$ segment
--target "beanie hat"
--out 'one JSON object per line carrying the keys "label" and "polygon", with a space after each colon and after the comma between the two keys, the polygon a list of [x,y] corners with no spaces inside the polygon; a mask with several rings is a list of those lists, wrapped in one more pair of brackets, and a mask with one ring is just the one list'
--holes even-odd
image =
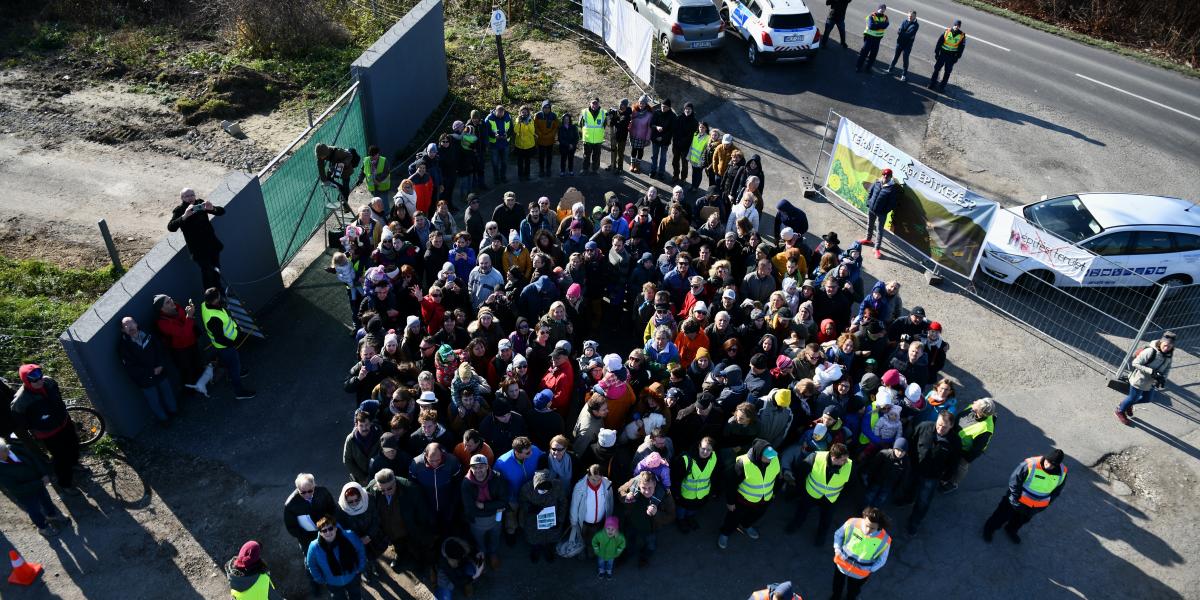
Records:
{"label": "beanie hat", "polygon": [[257,565],[260,561],[261,547],[258,542],[251,540],[243,544],[234,562],[235,567],[241,569],[246,569]]}
{"label": "beanie hat", "polygon": [[386,346],[389,344],[394,343],[399,344],[400,339],[398,335],[393,330],[386,334],[384,338],[384,345]]}
{"label": "beanie hat", "polygon": [[908,451],[908,441],[904,438],[896,438],[893,443],[892,448],[897,450]]}
{"label": "beanie hat", "polygon": [[572,283],[568,288],[565,295],[569,298],[579,298],[582,294],[582,290],[581,286],[577,283]]}
{"label": "beanie hat", "polygon": [[416,325],[420,325],[420,318],[415,315],[409,315],[406,320],[406,328],[412,328]]}
{"label": "beanie hat", "polygon": [[915,382],[910,384],[905,391],[905,397],[908,402],[915,406],[919,403],[923,402],[921,385]]}
{"label": "beanie hat", "polygon": [[615,372],[620,370],[623,366],[622,358],[617,354],[613,353],[604,356],[603,360],[605,369],[610,372]]}
{"label": "beanie hat", "polygon": [[598,434],[598,442],[601,447],[610,448],[615,446],[617,439],[617,431],[612,429],[606,429],[602,428]]}
{"label": "beanie hat", "polygon": [[872,373],[865,373],[860,380],[860,387],[865,394],[874,394],[879,388],[881,383],[879,376]]}
{"label": "beanie hat", "polygon": [[775,393],[774,400],[775,404],[781,408],[789,408],[792,401],[792,395],[791,390],[784,388],[776,391]]}
{"label": "beanie hat", "polygon": [[519,367],[528,365],[528,361],[524,356],[520,354],[516,354],[513,359],[511,364],[514,367],[520,368]]}
{"label": "beanie hat", "polygon": [[903,378],[899,371],[895,369],[890,369],[884,373],[881,379],[881,383],[885,386],[892,387],[903,385]]}
{"label": "beanie hat", "polygon": [[611,515],[606,517],[604,523],[604,527],[619,527],[619,519],[616,515]]}
{"label": "beanie hat", "polygon": [[532,401],[533,407],[537,410],[543,410],[549,406],[553,398],[553,391],[546,389],[544,389],[535,395]]}

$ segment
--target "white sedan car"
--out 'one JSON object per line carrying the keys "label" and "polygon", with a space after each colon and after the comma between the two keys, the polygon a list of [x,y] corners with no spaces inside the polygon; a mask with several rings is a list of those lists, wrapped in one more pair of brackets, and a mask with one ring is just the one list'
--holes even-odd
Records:
{"label": "white sedan car", "polygon": [[1100,257],[1092,261],[1081,278],[1070,277],[1036,257],[1006,252],[994,247],[985,247],[979,268],[986,274],[1003,282],[1012,283],[1034,278],[1062,287],[1112,287],[1145,286],[1157,283],[1168,285],[1185,285],[1200,281],[1200,205],[1180,198],[1118,193],[1083,193],[1048,199],[1008,210],[1024,218],[1029,224],[1070,244]]}

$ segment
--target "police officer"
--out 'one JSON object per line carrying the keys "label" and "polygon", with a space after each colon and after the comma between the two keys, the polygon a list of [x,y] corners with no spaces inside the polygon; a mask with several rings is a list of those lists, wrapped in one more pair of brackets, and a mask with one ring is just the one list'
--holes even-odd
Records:
{"label": "police officer", "polygon": [[251,399],[256,396],[256,392],[242,386],[242,371],[238,349],[248,337],[244,332],[240,332],[237,324],[227,310],[225,300],[219,289],[211,287],[206,290],[201,308],[202,322],[221,363],[225,368],[234,390],[235,398],[240,400]]}
{"label": "police officer", "polygon": [[935,46],[935,64],[928,88],[935,89],[939,72],[944,66],[945,70],[940,83],[940,87],[936,88],[944,91],[947,82],[955,64],[962,56],[965,49],[966,39],[966,34],[961,31],[961,20],[956,19],[951,27],[947,28],[939,38]]}
{"label": "police officer", "polygon": [[825,536],[830,524],[833,508],[850,477],[853,465],[846,446],[841,443],[835,443],[826,452],[815,452],[807,457],[802,463],[801,470],[808,470],[805,474],[805,494],[801,494],[793,519],[786,525],[785,532],[794,533],[802,526],[810,509],[815,506],[819,512],[818,526],[814,538],[814,545],[818,546],[826,541]]}
{"label": "police officer", "polygon": [[844,589],[848,600],[857,598],[860,590],[871,574],[877,571],[887,563],[891,541],[890,535],[886,532],[887,518],[882,511],[874,507],[866,507],[861,518],[850,518],[835,532],[833,544],[835,569],[831,599],[840,600]]}
{"label": "police officer", "polygon": [[579,123],[584,145],[583,173],[587,174],[590,170],[594,174],[599,172],[600,160],[604,139],[604,133],[607,117],[607,113],[601,109],[600,98],[594,97],[586,110],[582,111]]}
{"label": "police officer", "polygon": [[861,72],[865,66],[867,73],[870,73],[874,65],[881,41],[889,24],[886,4],[880,4],[876,11],[866,16],[866,27],[863,34],[863,43],[856,64],[855,72]]}
{"label": "police officer", "polygon": [[1007,494],[1000,501],[997,507],[984,524],[983,539],[991,543],[995,530],[1003,526],[1006,534],[1013,543],[1020,543],[1021,539],[1018,534],[1018,530],[1031,520],[1033,516],[1048,507],[1060,494],[1066,479],[1068,468],[1063,464],[1064,454],[1061,449],[1055,449],[1047,455],[1030,457],[1021,462],[1010,476]]}

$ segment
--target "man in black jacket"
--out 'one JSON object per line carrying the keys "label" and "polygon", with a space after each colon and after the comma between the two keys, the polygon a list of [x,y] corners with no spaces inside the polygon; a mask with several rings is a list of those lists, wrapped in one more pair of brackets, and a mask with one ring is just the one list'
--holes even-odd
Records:
{"label": "man in black jacket", "polygon": [[867,204],[868,208],[868,224],[866,237],[859,241],[861,245],[866,246],[876,245],[872,240],[877,222],[878,226],[879,241],[875,248],[874,254],[877,259],[882,257],[881,249],[884,237],[883,231],[889,215],[897,206],[902,194],[901,186],[893,177],[893,171],[889,168],[884,168],[882,172],[880,178],[872,184],[868,194]]}
{"label": "man in black jacket", "polygon": [[822,38],[826,41],[830,40],[829,35],[835,25],[838,31],[842,48],[848,47],[845,41],[845,16],[848,5],[852,0],[826,0],[826,5],[830,7],[826,20]]}
{"label": "man in black jacket", "polygon": [[121,322],[122,334],[118,342],[118,356],[128,375],[139,388],[146,400],[157,422],[164,424],[176,414],[176,404],[170,382],[164,369],[166,358],[164,350],[158,340],[148,332],[140,330],[137,321],[132,317],[124,317]]}
{"label": "man in black jacket", "polygon": [[0,490],[15,500],[28,515],[43,536],[48,537],[56,535],[59,531],[56,525],[70,524],[70,519],[62,514],[54,504],[46,488],[51,470],[37,453],[28,451],[22,446],[18,444],[9,445],[5,439],[0,438]]}
{"label": "man in black jacket", "polygon": [[190,256],[200,269],[204,288],[215,287],[220,288],[220,253],[224,246],[216,236],[208,215],[223,216],[226,208],[214,205],[210,202],[197,198],[195,191],[190,188],[185,188],[180,193],[181,203],[173,209],[167,228],[169,232],[182,231]]}
{"label": "man in black jacket", "polygon": [[694,136],[698,132],[699,123],[694,114],[694,105],[690,102],[685,102],[682,114],[677,116],[673,125],[672,134],[672,183],[688,180],[688,156]]}
{"label": "man in black jacket", "polygon": [[619,108],[609,110],[607,120],[613,131],[611,139],[611,162],[609,170],[613,172],[619,172],[624,170],[624,153],[628,138],[630,125],[633,113],[629,98],[621,99]]}
{"label": "man in black jacket", "polygon": [[[318,535],[316,522],[325,516],[335,514],[337,507],[334,497],[328,489],[322,486],[317,486],[313,475],[309,473],[300,473],[295,480],[295,488],[285,501],[283,515],[287,532],[297,540],[302,558],[306,557],[309,545]],[[308,575],[313,598],[320,594],[320,586]],[[304,569],[307,576],[309,570]]]}
{"label": "man in black jacket", "polygon": [[651,135],[652,153],[650,177],[655,178],[665,173],[668,150],[673,138],[673,129],[676,118],[670,99],[664,99],[651,117]]}
{"label": "man in black jacket", "polygon": [[16,430],[26,429],[32,437],[40,442],[50,454],[59,489],[64,493],[75,495],[81,493],[74,487],[73,470],[79,461],[79,440],[76,430],[69,417],[57,382],[44,374],[42,368],[36,364],[22,364],[18,371],[22,385],[11,404],[11,412]]}
{"label": "man in black jacket", "polygon": [[[935,89],[935,86],[944,91],[950,75],[956,62],[961,58],[965,50],[966,41],[966,34],[961,31],[961,20],[956,19],[951,26],[944,31],[935,44],[935,66],[928,85],[929,89]],[[939,71],[944,67],[944,70],[939,86],[938,79]]]}
{"label": "man in black jacket", "polygon": [[935,422],[926,421],[917,425],[913,434],[917,448],[915,456],[911,487],[915,495],[913,507],[907,526],[907,535],[915,535],[919,526],[929,509],[935,492],[941,481],[947,480],[957,470],[961,449],[961,441],[957,435],[954,416],[945,410],[941,410]]}

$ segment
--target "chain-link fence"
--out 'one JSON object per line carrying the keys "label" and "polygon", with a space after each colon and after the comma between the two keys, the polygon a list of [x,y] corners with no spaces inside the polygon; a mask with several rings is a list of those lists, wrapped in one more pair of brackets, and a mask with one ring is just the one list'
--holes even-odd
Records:
{"label": "chain-link fence", "polygon": [[1191,356],[1192,360],[1188,362],[1176,358],[1175,367],[1188,367],[1198,364],[1196,358],[1200,356],[1200,282],[1188,285],[1163,287],[1150,315],[1142,325],[1137,338],[1130,344],[1129,349],[1118,368],[1116,378],[1125,380],[1129,373],[1129,363],[1141,348],[1162,337],[1163,333],[1170,331],[1176,334],[1176,348],[1181,352]]}
{"label": "chain-link fence", "polygon": [[650,80],[648,84],[644,84],[630,72],[625,63],[621,61],[599,36],[584,28],[583,23],[584,6],[582,0],[528,0],[529,13],[528,18],[529,22],[549,30],[576,38],[604,53],[642,93],[653,98],[657,97],[653,90],[663,56],[657,39],[653,39],[650,55]]}
{"label": "chain-link fence", "polygon": [[[324,184],[319,180],[314,150],[318,144],[363,150],[366,146],[364,123],[356,82],[323,113],[291,144],[286,148],[259,173],[265,206],[279,264],[281,268],[289,262],[328,218],[331,212],[341,210],[342,200],[338,189]],[[351,174],[351,184],[358,174]]]}

